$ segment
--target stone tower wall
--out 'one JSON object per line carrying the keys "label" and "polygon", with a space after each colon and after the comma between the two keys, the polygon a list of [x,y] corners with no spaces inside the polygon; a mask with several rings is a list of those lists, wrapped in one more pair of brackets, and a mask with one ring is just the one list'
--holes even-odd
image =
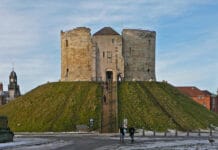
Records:
{"label": "stone tower wall", "polygon": [[113,73],[113,81],[117,81],[117,75],[121,73],[123,76],[124,72],[124,62],[122,54],[122,37],[119,35],[95,35],[97,36],[93,36],[93,40],[96,44],[97,52],[97,71],[96,69],[97,75],[97,79],[102,81],[106,81],[106,72],[108,71],[112,71]]}
{"label": "stone tower wall", "polygon": [[91,81],[95,76],[95,61],[94,63],[95,57],[95,48],[93,44],[92,43],[90,29],[84,27],[80,27],[75,29],[68,31],[65,32],[61,31],[61,81]]}
{"label": "stone tower wall", "polygon": [[156,80],[155,73],[155,48],[156,32],[152,31],[143,30],[129,29],[125,29],[122,31],[123,43],[123,49],[124,63],[124,70],[125,80],[128,81],[143,81]]}
{"label": "stone tower wall", "polygon": [[124,29],[122,32],[122,36],[117,33],[112,32],[112,34],[108,33],[106,35],[103,29],[92,36],[91,37],[90,28],[80,27],[65,32],[61,31],[61,81],[106,81],[106,72],[109,71],[113,72],[113,81],[117,81],[117,75],[121,73],[123,78],[127,81],[143,81],[156,80],[155,73],[155,52],[156,32],[152,31],[131,29]]}

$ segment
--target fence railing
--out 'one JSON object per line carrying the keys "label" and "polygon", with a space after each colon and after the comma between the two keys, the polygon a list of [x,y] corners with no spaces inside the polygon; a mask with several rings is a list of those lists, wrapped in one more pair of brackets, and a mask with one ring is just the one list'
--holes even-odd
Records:
{"label": "fence railing", "polygon": [[194,136],[203,137],[214,136],[218,136],[218,131],[212,130],[213,129],[207,130],[201,130],[201,129],[193,131],[183,131],[173,130],[169,130],[164,132],[160,132],[153,130],[155,131],[148,131],[141,129],[139,130],[137,130],[136,135],[141,136],[145,136],[162,137],[176,137],[181,136],[185,137]]}

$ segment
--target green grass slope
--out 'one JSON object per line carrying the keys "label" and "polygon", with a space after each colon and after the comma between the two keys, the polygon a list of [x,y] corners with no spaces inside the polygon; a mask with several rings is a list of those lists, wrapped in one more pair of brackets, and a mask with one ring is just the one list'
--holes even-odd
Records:
{"label": "green grass slope", "polygon": [[[102,91],[100,83],[90,82],[58,82],[54,83],[49,83],[38,87],[26,94],[7,104],[0,107],[0,115],[8,115],[10,128],[14,131],[32,131],[36,132],[51,131],[76,131],[76,125],[89,124],[89,119],[92,118],[95,120],[94,125],[94,129],[99,130],[101,123],[101,105]],[[218,126],[218,116],[179,92],[176,88],[166,83],[150,82],[121,82],[118,87],[118,98],[119,96],[118,106],[119,122],[121,123],[124,118],[128,118],[128,125],[139,128],[143,127],[148,130],[154,130],[163,131],[169,129],[190,130],[207,128],[209,124],[212,124]]]}
{"label": "green grass slope", "polygon": [[191,99],[187,97],[180,93],[177,89],[170,85],[166,83],[150,82],[124,82],[119,85],[119,119],[120,121],[127,117],[129,126],[135,126],[139,128],[145,127],[143,128],[150,130],[156,130],[163,131],[169,129],[190,130],[199,129],[203,129],[207,128],[209,124],[218,125],[218,117],[216,114],[209,111],[204,107],[198,104]]}
{"label": "green grass slope", "polygon": [[84,124],[88,125],[89,119],[94,118],[95,122],[94,127],[95,129],[99,128],[100,124],[100,114],[101,110],[99,97],[101,97],[101,89],[99,84],[91,82],[59,82],[55,83],[49,83],[41,86],[31,91],[23,96],[16,99],[5,105],[0,107],[0,115],[4,115],[8,116],[9,120],[9,124],[10,128],[14,131],[71,131],[76,129],[76,125]]}

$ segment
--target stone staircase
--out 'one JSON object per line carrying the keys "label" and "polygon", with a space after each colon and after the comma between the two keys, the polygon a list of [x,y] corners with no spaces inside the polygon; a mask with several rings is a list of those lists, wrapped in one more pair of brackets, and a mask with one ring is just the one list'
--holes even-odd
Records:
{"label": "stone staircase", "polygon": [[101,132],[104,133],[114,133],[118,131],[118,111],[117,106],[118,108],[117,101],[117,82],[105,82],[103,88],[103,93],[102,110],[102,121]]}

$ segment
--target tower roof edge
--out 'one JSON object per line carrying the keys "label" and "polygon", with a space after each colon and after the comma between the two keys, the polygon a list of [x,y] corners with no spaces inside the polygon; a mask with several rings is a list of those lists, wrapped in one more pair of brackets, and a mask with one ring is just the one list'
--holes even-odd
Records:
{"label": "tower roof edge", "polygon": [[121,35],[112,28],[110,27],[105,27],[101,29],[100,30],[93,34],[93,36],[100,35]]}

